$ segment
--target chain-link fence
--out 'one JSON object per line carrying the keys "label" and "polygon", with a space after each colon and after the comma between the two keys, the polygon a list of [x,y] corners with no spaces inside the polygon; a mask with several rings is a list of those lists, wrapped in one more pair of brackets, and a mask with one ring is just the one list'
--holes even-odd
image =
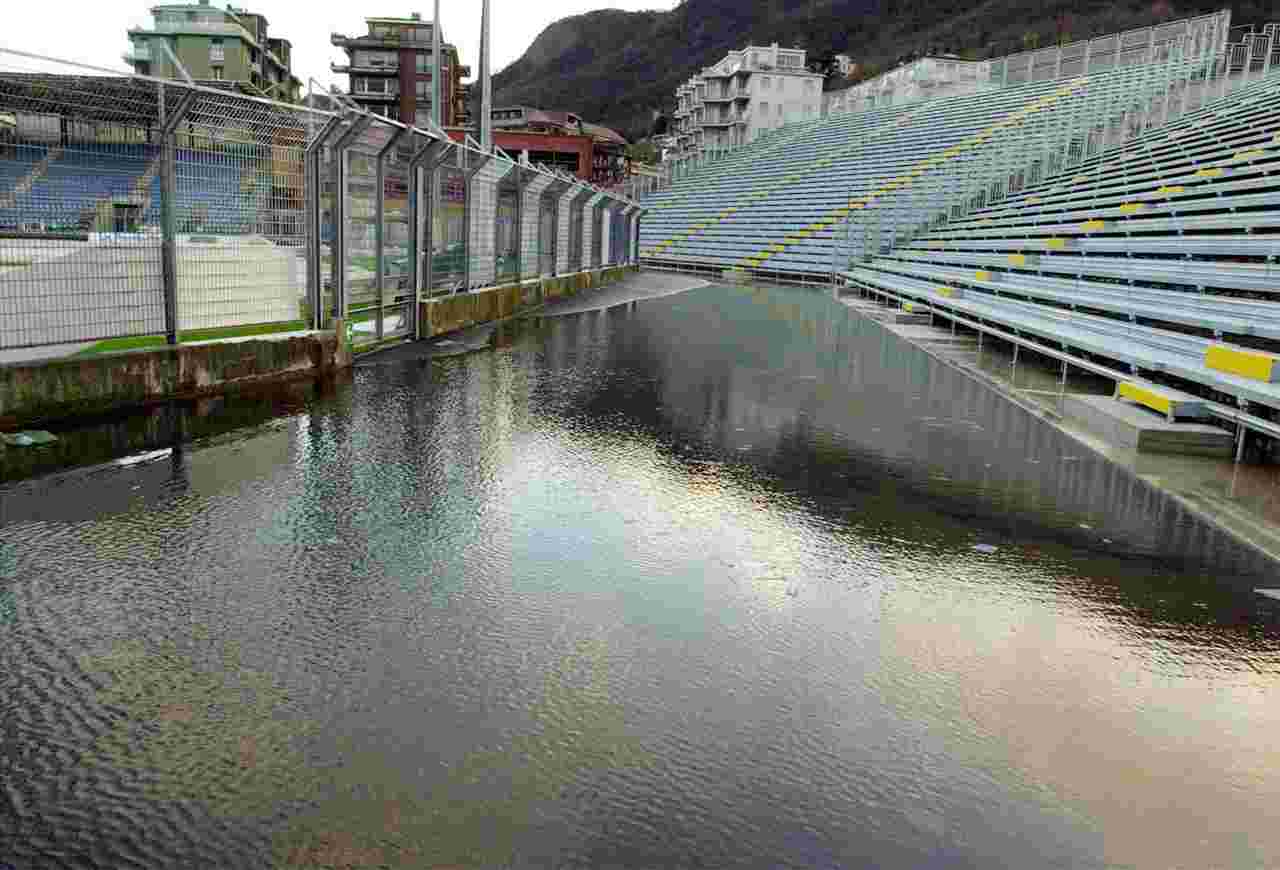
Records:
{"label": "chain-link fence", "polygon": [[[336,317],[350,323],[357,343],[415,334],[418,299],[634,260],[636,246],[608,242],[610,235],[634,239],[639,206],[578,179],[434,130],[415,129],[350,107],[324,111],[248,96],[232,85],[155,80],[0,49],[0,350],[65,344],[68,351],[207,339],[264,332],[328,328]],[[606,205],[618,226],[605,232],[597,212]]]}

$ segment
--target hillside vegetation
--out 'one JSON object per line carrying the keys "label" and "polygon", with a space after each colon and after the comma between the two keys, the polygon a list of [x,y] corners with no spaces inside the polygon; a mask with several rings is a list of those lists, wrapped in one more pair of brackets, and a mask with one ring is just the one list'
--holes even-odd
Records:
{"label": "hillside vegetation", "polygon": [[[521,58],[494,76],[494,104],[524,104],[579,113],[586,119],[612,126],[631,139],[649,134],[656,113],[672,111],[674,88],[697,71],[721,58],[727,51],[749,43],[805,47],[816,60],[842,50],[873,71],[929,51],[949,51],[978,59],[1221,9],[1220,3],[1173,5],[1168,1],[1103,3],[1084,0],[1046,0],[1028,3],[1015,0],[687,0],[673,10],[633,12],[602,10],[563,19],[544,29]],[[1270,3],[1250,0],[1233,6],[1233,24],[1262,23],[1276,14]]]}

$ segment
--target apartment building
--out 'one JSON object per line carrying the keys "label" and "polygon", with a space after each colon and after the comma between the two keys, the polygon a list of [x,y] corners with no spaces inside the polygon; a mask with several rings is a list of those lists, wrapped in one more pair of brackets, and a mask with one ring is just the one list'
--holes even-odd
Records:
{"label": "apartment building", "polygon": [[[331,65],[332,72],[349,75],[349,94],[355,102],[376,114],[424,127],[431,116],[433,62],[432,53],[432,22],[423,21],[420,14],[414,13],[409,18],[373,17],[365,19],[368,33],[352,37],[336,33],[331,34],[331,43],[347,53],[347,63]],[[470,68],[460,64],[456,47],[445,42],[441,33],[441,126],[449,127],[463,124],[467,113],[462,78],[470,76]]]}
{"label": "apartment building", "polygon": [[174,57],[192,78],[198,81],[223,81],[237,83],[246,91],[290,102],[298,101],[301,83],[291,72],[291,43],[286,39],[268,36],[268,20],[263,15],[229,6],[225,10],[211,6],[209,0],[194,3],[161,5],[150,9],[153,20],[151,28],[133,28],[128,31],[129,47],[123,57],[136,73],[163,78],[183,78],[173,62]]}
{"label": "apartment building", "polygon": [[677,89],[674,131],[678,153],[702,150],[722,150],[751,142],[764,132],[795,121],[819,117],[822,105],[823,76],[806,69],[806,52],[801,49],[785,49],[774,43],[769,46],[751,46],[729,53],[715,65],[705,68]]}

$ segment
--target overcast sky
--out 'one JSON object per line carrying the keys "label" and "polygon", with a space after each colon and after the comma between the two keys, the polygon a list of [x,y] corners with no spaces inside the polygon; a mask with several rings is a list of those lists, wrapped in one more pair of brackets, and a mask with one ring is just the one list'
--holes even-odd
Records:
{"label": "overcast sky", "polygon": [[[126,30],[133,26],[150,26],[150,3],[113,0],[2,0],[4,25],[0,32],[0,47],[51,56],[118,70],[125,69],[121,56],[127,46]],[[232,4],[267,16],[270,34],[286,38],[293,42],[293,71],[305,84],[309,76],[322,83],[346,85],[345,76],[334,76],[328,63],[344,59],[341,51],[328,43],[331,31],[351,35],[365,32],[364,15],[405,16],[418,11],[426,21],[433,15],[433,0],[368,0],[360,4],[319,0],[242,0]],[[493,41],[492,60],[495,72],[518,58],[545,27],[559,18],[600,8],[647,9],[672,9],[676,0],[491,0]],[[471,65],[474,74],[478,74],[480,0],[441,0],[442,31],[445,39],[458,47],[463,63]],[[0,54],[0,70],[15,68],[12,60]],[[210,0],[215,5],[226,7],[226,0]]]}

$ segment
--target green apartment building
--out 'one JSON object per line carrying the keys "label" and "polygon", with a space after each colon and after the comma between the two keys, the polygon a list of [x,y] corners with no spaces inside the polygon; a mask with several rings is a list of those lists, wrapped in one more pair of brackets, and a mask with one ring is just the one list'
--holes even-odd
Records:
{"label": "green apartment building", "polygon": [[160,43],[167,43],[169,49],[194,80],[235,82],[247,92],[289,102],[298,102],[302,83],[291,73],[291,43],[286,39],[269,37],[267,20],[264,16],[228,5],[225,10],[214,7],[206,0],[195,3],[162,5],[151,8],[153,23],[150,29],[136,28],[128,32],[129,48],[123,57],[136,73],[155,77],[180,79],[181,75]]}

